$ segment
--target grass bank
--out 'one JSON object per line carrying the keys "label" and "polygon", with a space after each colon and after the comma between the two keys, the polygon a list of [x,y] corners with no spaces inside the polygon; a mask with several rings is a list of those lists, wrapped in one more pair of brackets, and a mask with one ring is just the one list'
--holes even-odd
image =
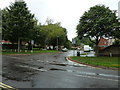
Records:
{"label": "grass bank", "polygon": [[81,62],[87,64],[89,64],[97,66],[111,67],[114,68],[120,68],[120,62],[119,64],[120,60],[120,57],[81,57],[74,56],[70,57],[70,58],[76,61]]}
{"label": "grass bank", "polygon": [[10,51],[3,51],[2,53],[3,55],[10,54],[31,54],[44,53],[51,53],[58,52],[60,51],[54,50],[33,50],[33,52],[29,51],[31,50],[25,50],[27,51],[24,50],[20,52]]}

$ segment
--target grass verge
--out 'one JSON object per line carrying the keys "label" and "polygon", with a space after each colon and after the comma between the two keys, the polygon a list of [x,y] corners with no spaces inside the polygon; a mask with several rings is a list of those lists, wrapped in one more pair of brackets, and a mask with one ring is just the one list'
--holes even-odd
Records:
{"label": "grass verge", "polygon": [[102,66],[107,67],[110,68],[108,67],[116,68],[120,68],[120,64],[119,61],[120,63],[120,58],[118,57],[81,57],[74,56],[70,57],[70,58],[76,61],[81,62],[87,64],[89,64],[97,66]]}

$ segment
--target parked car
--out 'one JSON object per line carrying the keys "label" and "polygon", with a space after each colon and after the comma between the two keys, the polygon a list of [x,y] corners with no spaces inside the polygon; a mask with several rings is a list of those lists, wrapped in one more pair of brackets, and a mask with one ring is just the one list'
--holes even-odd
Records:
{"label": "parked car", "polygon": [[67,48],[63,48],[62,50],[63,52],[67,52],[69,50]]}

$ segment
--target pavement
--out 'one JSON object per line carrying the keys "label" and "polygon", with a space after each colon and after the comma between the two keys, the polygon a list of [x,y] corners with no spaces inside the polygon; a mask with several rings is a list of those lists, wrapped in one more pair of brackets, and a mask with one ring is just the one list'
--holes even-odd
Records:
{"label": "pavement", "polygon": [[118,71],[103,69],[91,67],[90,66],[77,64],[73,62],[68,61],[64,58],[70,56],[75,55],[75,51],[67,51],[69,52],[55,53],[40,54],[28,55],[3,55],[2,58],[3,64],[2,71],[3,69],[2,76],[3,74],[2,81],[3,83],[13,87],[17,88],[21,90],[24,88],[118,88],[118,82],[120,77],[118,75]]}

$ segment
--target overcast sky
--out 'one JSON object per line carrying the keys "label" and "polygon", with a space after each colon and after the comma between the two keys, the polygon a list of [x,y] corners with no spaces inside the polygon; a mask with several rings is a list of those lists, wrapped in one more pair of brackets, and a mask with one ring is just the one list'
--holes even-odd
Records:
{"label": "overcast sky", "polygon": [[[35,14],[35,16],[38,20],[40,23],[44,24],[47,18],[53,19],[55,23],[56,22],[61,22],[61,26],[67,29],[68,35],[68,39],[71,40],[76,36],[77,36],[76,31],[76,27],[78,23],[80,18],[84,13],[84,12],[89,10],[90,7],[100,4],[104,4],[105,6],[110,8],[112,10],[118,10],[118,3],[120,0],[24,0],[27,4],[28,9],[32,12],[31,13]],[[16,0],[0,0],[0,8],[2,9],[7,6],[9,6],[12,1],[12,3]]]}

